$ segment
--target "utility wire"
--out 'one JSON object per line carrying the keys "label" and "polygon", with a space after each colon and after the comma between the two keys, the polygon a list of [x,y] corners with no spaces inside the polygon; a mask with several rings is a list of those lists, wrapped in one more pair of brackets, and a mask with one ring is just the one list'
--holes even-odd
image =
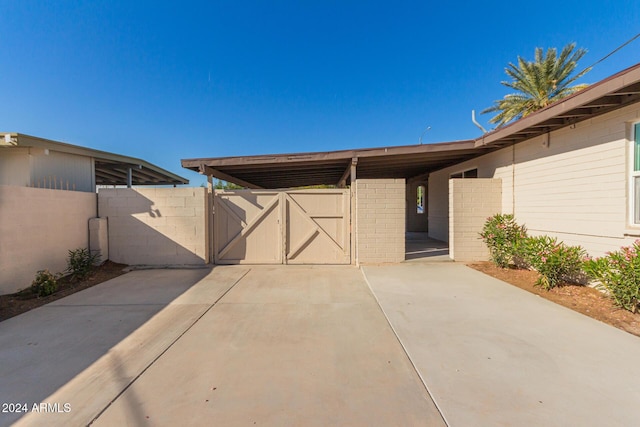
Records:
{"label": "utility wire", "polygon": [[640,32],[633,37],[612,51],[599,60],[594,63],[590,66],[586,68],[581,72],[585,72],[584,71],[592,68],[596,65],[603,61],[617,52],[627,45],[634,41],[636,39],[640,37]]}

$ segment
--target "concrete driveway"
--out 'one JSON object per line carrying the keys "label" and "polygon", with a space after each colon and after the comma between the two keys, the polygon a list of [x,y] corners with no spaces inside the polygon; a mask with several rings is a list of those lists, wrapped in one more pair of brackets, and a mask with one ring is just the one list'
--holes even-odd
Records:
{"label": "concrete driveway", "polygon": [[[458,264],[435,262],[363,267],[243,266],[217,267],[213,269],[136,271],[0,323],[0,403],[7,404],[0,413],[0,425],[210,425],[486,426],[640,426],[640,363],[640,339]],[[25,404],[28,413],[15,412]]]}
{"label": "concrete driveway", "polygon": [[363,267],[371,288],[448,424],[455,426],[640,426],[640,338],[634,336],[456,263],[405,264]]}
{"label": "concrete driveway", "polygon": [[441,416],[357,268],[349,267],[252,267],[232,266],[203,270],[164,270],[136,271],[0,323],[0,402],[27,405],[27,413],[16,412],[16,405],[0,415],[0,425],[142,425],[410,425],[445,426]]}

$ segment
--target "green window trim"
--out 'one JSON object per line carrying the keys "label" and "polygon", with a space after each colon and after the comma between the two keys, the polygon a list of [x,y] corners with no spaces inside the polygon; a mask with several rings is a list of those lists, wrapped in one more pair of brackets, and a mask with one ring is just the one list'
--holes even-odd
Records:
{"label": "green window trim", "polygon": [[640,171],[640,123],[636,123],[634,126],[634,171]]}

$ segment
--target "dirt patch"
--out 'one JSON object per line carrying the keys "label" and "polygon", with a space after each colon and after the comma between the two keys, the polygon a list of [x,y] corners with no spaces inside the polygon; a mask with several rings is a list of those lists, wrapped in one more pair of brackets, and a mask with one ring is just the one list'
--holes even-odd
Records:
{"label": "dirt patch", "polygon": [[0,321],[2,321],[41,306],[77,292],[88,288],[126,273],[122,270],[128,266],[107,261],[97,268],[86,280],[80,281],[72,281],[69,277],[65,277],[58,280],[58,289],[54,294],[44,297],[38,297],[32,294],[25,292],[21,292],[13,294],[0,295]]}
{"label": "dirt patch", "polygon": [[547,291],[535,285],[538,276],[536,272],[527,270],[507,269],[500,268],[489,262],[468,263],[470,267],[496,278],[566,307],[640,337],[640,314],[635,314],[614,306],[610,298],[597,290],[586,286],[567,284]]}

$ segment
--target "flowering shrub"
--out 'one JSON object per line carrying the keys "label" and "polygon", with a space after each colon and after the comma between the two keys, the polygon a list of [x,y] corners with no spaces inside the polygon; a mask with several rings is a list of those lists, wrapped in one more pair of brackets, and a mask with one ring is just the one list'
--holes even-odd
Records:
{"label": "flowering shrub", "polygon": [[632,312],[636,313],[640,307],[640,240],[636,240],[632,246],[622,248],[618,251],[612,252],[608,252],[607,256],[599,258],[586,260],[584,264],[584,270],[590,277],[600,282],[598,286],[607,290],[609,294],[613,299],[616,305]]}
{"label": "flowering shrub", "polygon": [[558,241],[554,238],[547,236],[540,236],[536,237],[528,237],[518,244],[517,252],[521,255],[526,264],[534,268],[539,274],[536,285],[540,286],[547,290],[556,287],[562,280],[570,280],[578,276],[582,270],[582,262],[586,255],[584,249],[579,246],[570,246]]}
{"label": "flowering shrub", "polygon": [[36,277],[32,283],[31,289],[33,293],[39,296],[47,296],[53,294],[57,290],[58,286],[57,282],[58,276],[51,273],[47,269],[38,271]]}
{"label": "flowering shrub", "polygon": [[513,215],[508,214],[504,215],[500,214],[495,215],[487,218],[480,236],[489,249],[491,260],[498,266],[502,268],[508,267],[513,261],[515,249],[520,241],[526,237],[526,228],[517,224],[514,219]]}

